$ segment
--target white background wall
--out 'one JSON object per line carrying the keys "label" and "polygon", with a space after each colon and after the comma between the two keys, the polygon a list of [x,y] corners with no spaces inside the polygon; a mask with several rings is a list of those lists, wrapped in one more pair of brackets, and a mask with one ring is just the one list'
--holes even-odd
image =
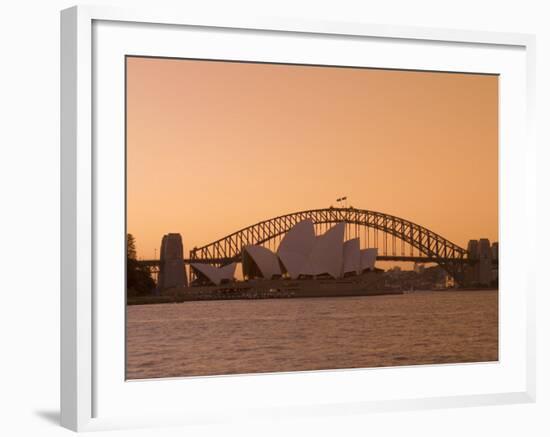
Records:
{"label": "white background wall", "polygon": [[[17,2],[2,2],[0,12],[0,265],[4,271],[0,283],[0,435],[46,436],[70,434],[58,427],[59,379],[59,30],[59,10],[73,5],[72,1],[52,0],[48,1],[29,0]],[[548,184],[549,141],[550,15],[546,9],[547,1],[447,0],[328,1],[314,0],[227,1],[95,1],[99,4],[169,7],[176,5],[207,11],[302,17],[349,21],[535,33],[538,39],[537,77],[539,212],[539,235],[549,218],[549,208],[542,201],[549,193],[543,186]],[[196,428],[188,430],[188,435],[374,435],[471,436],[524,435],[535,436],[550,435],[549,331],[548,260],[543,259],[544,247],[550,248],[548,236],[541,235],[538,257],[533,255],[539,271],[538,320],[538,400],[537,404],[492,407],[305,419],[269,424],[242,424]],[[183,430],[167,429],[161,432],[150,430],[120,432],[116,435],[181,435]]]}

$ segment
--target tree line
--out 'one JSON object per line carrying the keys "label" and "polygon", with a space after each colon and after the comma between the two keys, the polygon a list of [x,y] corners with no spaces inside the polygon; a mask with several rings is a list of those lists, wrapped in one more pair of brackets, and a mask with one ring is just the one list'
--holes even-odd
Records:
{"label": "tree line", "polygon": [[136,296],[151,295],[156,285],[149,267],[140,264],[137,259],[137,255],[135,239],[132,234],[128,233],[127,236],[127,267],[126,271],[127,293],[128,296]]}

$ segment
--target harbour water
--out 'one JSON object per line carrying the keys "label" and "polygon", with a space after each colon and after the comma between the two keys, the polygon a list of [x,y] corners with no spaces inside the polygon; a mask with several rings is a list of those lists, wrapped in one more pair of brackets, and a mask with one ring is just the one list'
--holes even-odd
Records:
{"label": "harbour water", "polygon": [[127,306],[127,378],[131,379],[333,369],[410,365],[497,361],[498,357],[498,290],[477,291],[427,291],[385,296],[212,301]]}

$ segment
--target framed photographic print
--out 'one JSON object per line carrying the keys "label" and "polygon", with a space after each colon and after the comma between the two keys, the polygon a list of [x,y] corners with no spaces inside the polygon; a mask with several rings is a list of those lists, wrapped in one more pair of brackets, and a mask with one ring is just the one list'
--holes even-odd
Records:
{"label": "framed photographic print", "polygon": [[532,401],[534,397],[534,273],[522,254],[534,244],[534,146],[531,136],[534,40],[532,36],[353,24],[217,18],[77,6],[62,12],[62,424],[75,430],[133,426],[217,422],[236,418],[355,412]]}

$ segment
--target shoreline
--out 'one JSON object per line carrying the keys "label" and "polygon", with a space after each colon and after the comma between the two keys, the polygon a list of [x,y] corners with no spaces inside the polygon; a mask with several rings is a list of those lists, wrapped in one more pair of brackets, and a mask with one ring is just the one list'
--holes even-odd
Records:
{"label": "shoreline", "polygon": [[413,290],[412,291],[398,290],[343,290],[336,292],[332,290],[323,291],[321,290],[303,290],[292,293],[268,292],[236,293],[229,290],[225,291],[220,291],[220,294],[215,296],[195,292],[191,294],[181,291],[173,295],[149,296],[140,296],[127,298],[126,306],[141,305],[147,305],[209,301],[240,300],[290,299],[301,299],[305,298],[309,299],[326,298],[363,297],[393,295],[397,296],[419,292],[432,292],[436,293],[455,292],[498,291],[498,288],[449,288],[447,289]]}

